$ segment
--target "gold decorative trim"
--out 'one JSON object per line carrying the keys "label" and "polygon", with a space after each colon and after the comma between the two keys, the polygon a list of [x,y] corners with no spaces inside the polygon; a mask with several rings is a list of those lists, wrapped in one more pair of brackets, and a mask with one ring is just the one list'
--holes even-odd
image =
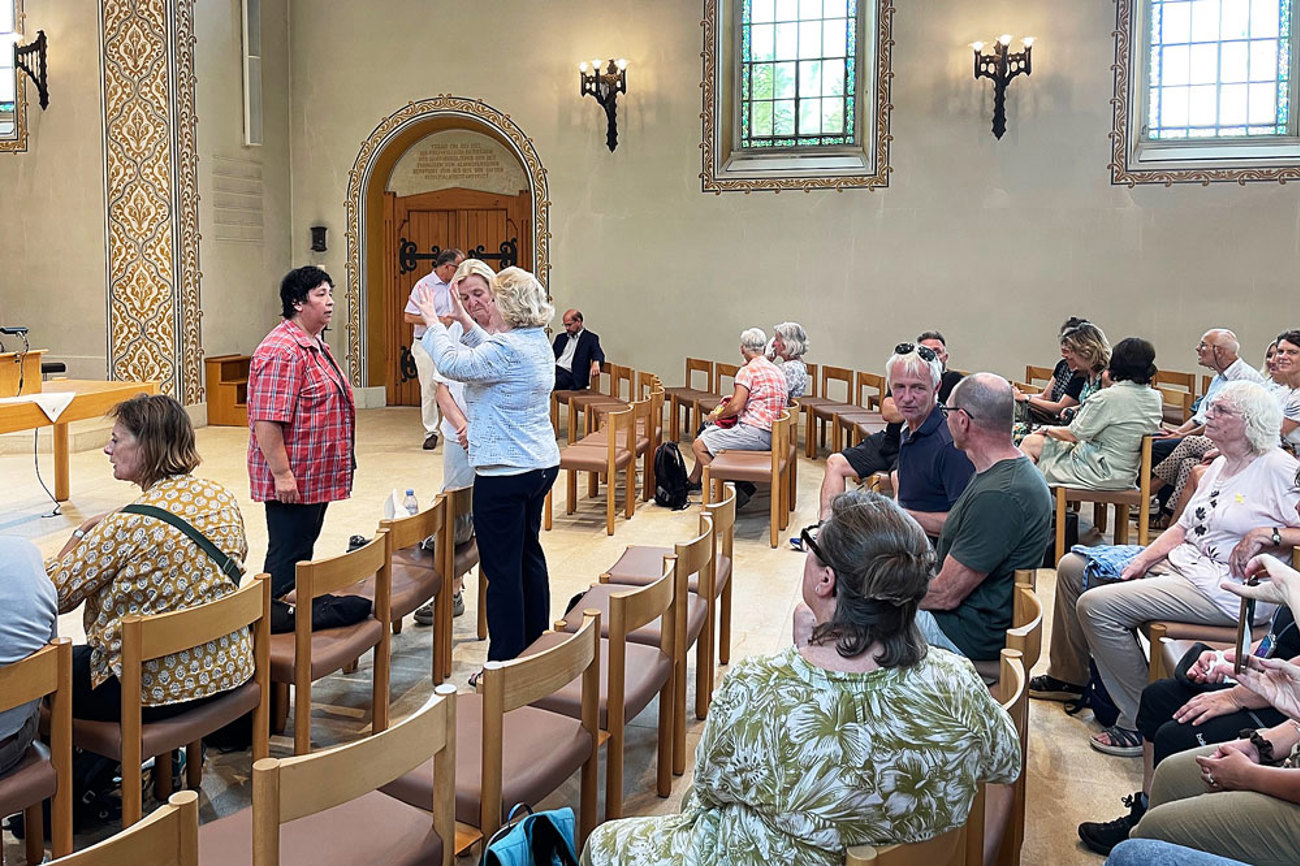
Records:
{"label": "gold decorative trim", "polygon": [[[718,194],[729,191],[752,192],[794,190],[802,191],[888,188],[891,171],[889,150],[893,137],[890,131],[893,47],[892,24],[895,8],[890,0],[877,0],[875,67],[874,135],[875,170],[871,173],[845,174],[782,174],[753,178],[725,177],[718,169],[718,158],[728,150],[718,142],[720,110],[729,110],[730,100],[719,94],[719,3],[726,0],[705,0],[703,28],[702,133],[702,170],[700,175],[702,191]],[[860,0],[864,5],[872,0]]]}
{"label": "gold decorative trim", "polygon": [[1112,150],[1109,165],[1112,185],[1162,184],[1167,187],[1177,184],[1199,183],[1204,186],[1218,182],[1234,182],[1244,186],[1247,182],[1275,182],[1284,184],[1289,180],[1300,179],[1300,166],[1274,166],[1205,168],[1137,167],[1129,165],[1138,132],[1132,116],[1132,106],[1141,102],[1135,99],[1132,90],[1136,76],[1136,58],[1141,56],[1133,47],[1135,3],[1143,0],[1116,0],[1115,49],[1112,130],[1109,134]]}
{"label": "gold decorative trim", "polygon": [[472,118],[490,127],[504,137],[525,168],[529,178],[533,209],[535,274],[549,294],[550,248],[549,214],[550,204],[546,171],[532,142],[508,115],[481,101],[447,94],[440,94],[433,98],[409,103],[381,121],[363,143],[349,175],[346,210],[347,286],[345,297],[347,308],[347,360],[349,376],[354,386],[361,386],[364,354],[362,311],[363,290],[362,281],[367,253],[363,217],[366,212],[366,189],[374,163],[392,139],[413,124],[441,116]]}
{"label": "gold decorative trim", "polygon": [[107,229],[109,379],[160,381],[162,391],[190,404],[202,400],[198,249],[193,0],[101,0],[101,77],[104,117],[105,203]]}
{"label": "gold decorative trim", "polygon": [[[0,140],[0,153],[19,153],[28,151],[28,143],[26,81],[15,67],[13,71],[15,78],[15,138]],[[20,31],[25,32],[25,13],[22,0],[0,0],[0,2],[13,2],[15,6],[15,23]]]}

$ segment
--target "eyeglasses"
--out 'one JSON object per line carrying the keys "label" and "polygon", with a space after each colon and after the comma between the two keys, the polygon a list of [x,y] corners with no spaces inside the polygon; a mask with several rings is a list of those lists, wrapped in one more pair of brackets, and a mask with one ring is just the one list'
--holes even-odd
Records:
{"label": "eyeglasses", "polygon": [[910,354],[914,352],[920,356],[925,362],[932,362],[938,359],[935,352],[927,346],[916,344],[909,342],[905,342],[895,345],[893,354],[902,356]]}
{"label": "eyeglasses", "polygon": [[966,409],[962,407],[951,407],[942,403],[937,404],[942,416],[946,419],[953,412],[959,412],[963,413],[972,421],[976,420],[976,417]]}
{"label": "eyeglasses", "polygon": [[1223,406],[1217,402],[1213,402],[1205,410],[1206,417],[1212,416],[1221,417],[1239,417],[1241,414],[1234,409]]}

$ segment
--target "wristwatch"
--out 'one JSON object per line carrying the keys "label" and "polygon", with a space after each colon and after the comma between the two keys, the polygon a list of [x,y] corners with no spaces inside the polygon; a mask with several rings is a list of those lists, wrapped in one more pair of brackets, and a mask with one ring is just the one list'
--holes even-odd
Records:
{"label": "wristwatch", "polygon": [[1272,527],[1271,541],[1273,546],[1280,547],[1282,543],[1279,527]]}

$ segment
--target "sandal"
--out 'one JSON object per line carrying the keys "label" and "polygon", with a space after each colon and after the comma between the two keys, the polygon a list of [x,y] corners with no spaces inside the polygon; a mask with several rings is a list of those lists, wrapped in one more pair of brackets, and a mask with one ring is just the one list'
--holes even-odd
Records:
{"label": "sandal", "polygon": [[474,673],[469,677],[468,684],[471,689],[476,689],[482,679],[484,673],[483,669],[481,669]]}
{"label": "sandal", "polygon": [[[1090,742],[1093,748],[1107,754],[1123,757],[1141,757],[1143,748],[1143,741],[1140,732],[1115,725],[1113,725],[1092,736]],[[1106,742],[1101,741],[1103,736],[1107,738]]]}

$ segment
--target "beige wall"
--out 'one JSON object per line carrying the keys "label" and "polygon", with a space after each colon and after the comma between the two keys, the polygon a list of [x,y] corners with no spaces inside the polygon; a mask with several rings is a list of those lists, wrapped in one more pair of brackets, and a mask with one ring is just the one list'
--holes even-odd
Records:
{"label": "beige wall", "polygon": [[[444,92],[479,98],[509,114],[534,141],[548,171],[554,236],[551,286],[559,306],[579,305],[614,355],[679,379],[683,354],[733,357],[739,329],[789,318],[803,321],[812,338],[814,360],[878,369],[889,346],[925,327],[948,333],[956,366],[1014,371],[1055,359],[1055,327],[1068,313],[1091,315],[1116,339],[1135,332],[1155,339],[1162,364],[1190,370],[1197,336],[1210,323],[1237,327],[1251,356],[1287,317],[1299,262],[1297,184],[1117,189],[1107,173],[1114,4],[1051,0],[1035,4],[946,0],[898,5],[896,39],[891,187],[879,192],[702,195],[699,190],[701,4],[696,0],[612,0],[604,5],[557,0],[535,15],[509,0],[463,4],[380,0],[331,6],[329,14],[295,14],[292,25],[294,209],[300,223],[323,219],[338,235],[349,167],[375,123],[408,101]],[[990,135],[990,85],[972,80],[969,42],[1006,31],[1036,35],[1034,75],[1011,86],[1009,132],[1001,142]],[[604,147],[603,114],[594,101],[577,97],[576,62],[599,52],[629,58],[629,92],[619,105],[620,145],[612,155]],[[344,247],[337,243],[324,265],[342,279]],[[440,12],[464,28],[464,40],[445,32]],[[383,75],[362,73],[382,60]],[[647,320],[661,326],[647,339]],[[298,258],[306,241],[294,235]]]}
{"label": "beige wall", "polygon": [[27,0],[28,30],[44,29],[50,42],[48,71],[51,93],[50,108],[43,113],[35,103],[36,87],[28,83],[28,152],[20,153],[0,152],[0,325],[28,325],[32,346],[51,350],[48,358],[66,361],[71,375],[103,379],[106,369],[105,236],[97,6],[96,0],[62,0],[56,3]]}

